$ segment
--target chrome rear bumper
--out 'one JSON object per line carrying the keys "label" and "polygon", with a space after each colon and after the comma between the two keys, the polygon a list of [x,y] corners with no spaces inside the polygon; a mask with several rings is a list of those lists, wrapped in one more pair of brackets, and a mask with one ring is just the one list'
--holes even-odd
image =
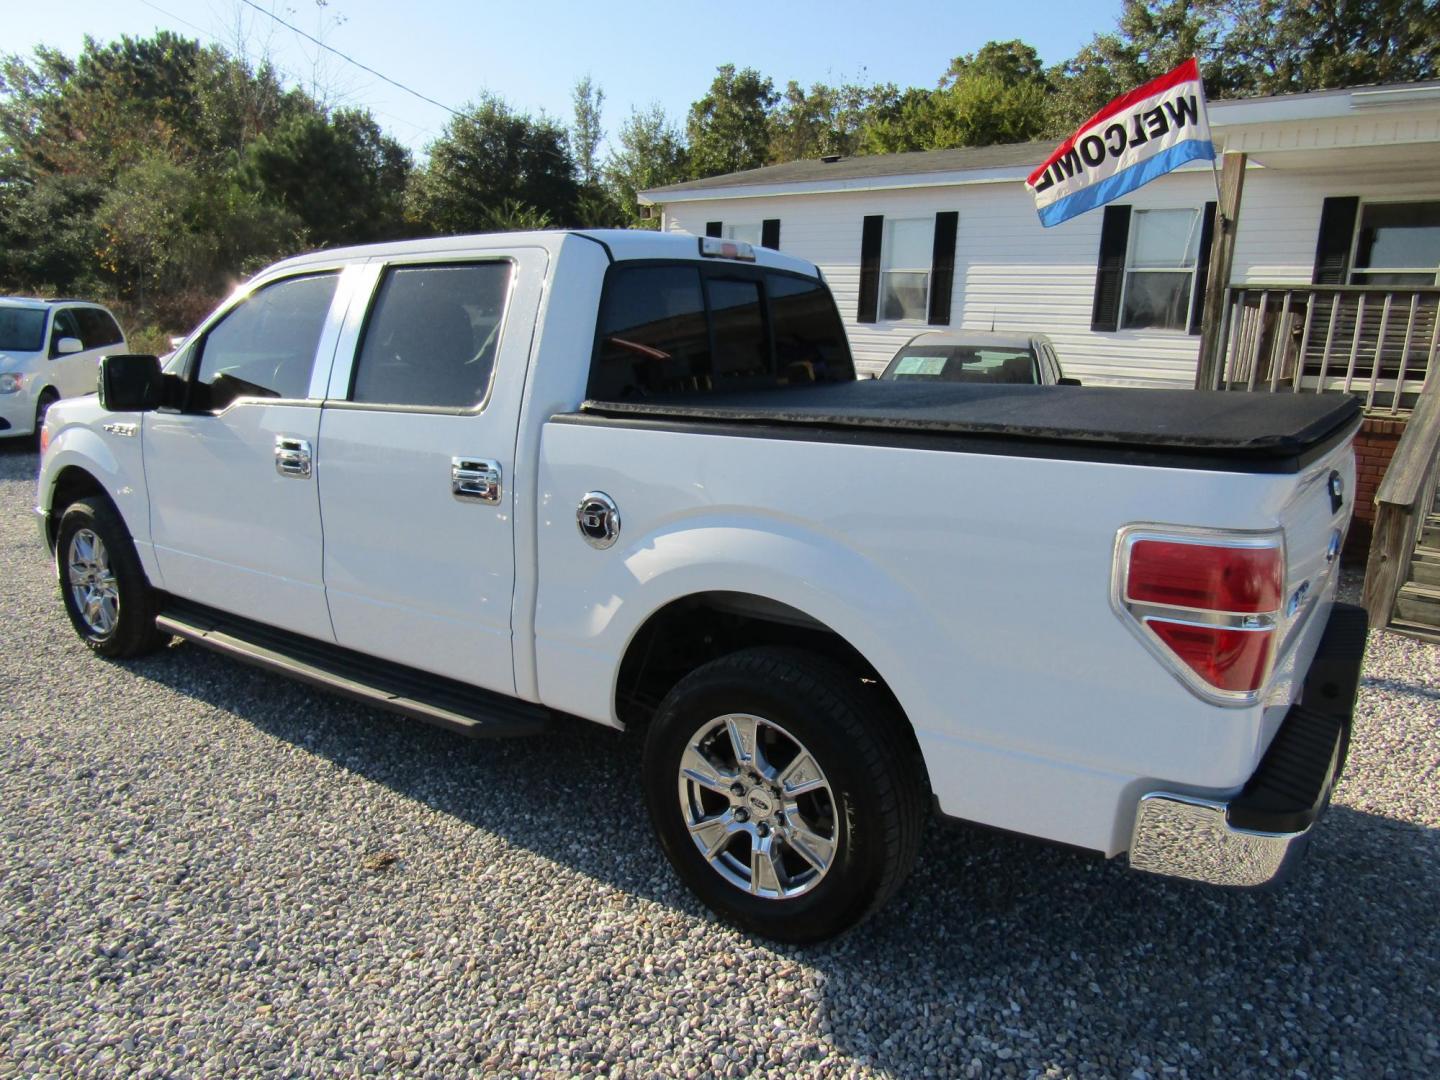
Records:
{"label": "chrome rear bumper", "polygon": [[1228,801],[1163,791],[1146,793],[1139,803],[1128,857],[1134,869],[1220,885],[1253,887],[1283,880],[1298,864],[1344,766],[1366,638],[1366,619],[1364,609],[1338,603],[1333,608],[1298,704],[1291,708],[1254,775],[1241,793]]}
{"label": "chrome rear bumper", "polygon": [[1220,885],[1253,887],[1284,879],[1307,847],[1312,826],[1299,832],[1271,833],[1234,828],[1228,821],[1228,803],[1157,791],[1141,797],[1128,860],[1133,869]]}

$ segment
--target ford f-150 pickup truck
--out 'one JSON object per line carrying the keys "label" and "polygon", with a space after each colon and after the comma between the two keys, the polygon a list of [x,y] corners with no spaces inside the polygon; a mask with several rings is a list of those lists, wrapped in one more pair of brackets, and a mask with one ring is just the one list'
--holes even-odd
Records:
{"label": "ford f-150 pickup truck", "polygon": [[813,264],[732,241],[637,232],[590,231],[449,238],[320,252],[278,263],[238,290],[167,360],[120,354],[102,361],[98,396],[59,402],[45,420],[37,506],[67,612],[82,641],[102,656],[131,657],[179,638],[479,737],[531,733],[570,717],[646,731],[637,795],[678,875],[725,918],[778,940],[815,940],[847,928],[894,894],[936,813],[1128,858],[1135,868],[1223,885],[1256,886],[1285,876],[1308,841],[1344,762],[1365,638],[1363,611],[1335,603],[1338,559],[1350,515],[1357,405],[1348,397],[859,381],[829,289]]}

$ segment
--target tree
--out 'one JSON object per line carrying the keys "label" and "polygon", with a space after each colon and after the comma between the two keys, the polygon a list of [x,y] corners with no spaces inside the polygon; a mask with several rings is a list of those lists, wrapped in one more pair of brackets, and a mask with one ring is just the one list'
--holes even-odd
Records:
{"label": "tree", "polygon": [[305,228],[308,240],[320,246],[394,238],[404,233],[404,192],[411,168],[410,152],[383,134],[370,113],[357,110],[340,110],[328,118],[312,113],[294,116],[271,134],[252,141],[246,151],[246,176],[264,198],[293,212]]}
{"label": "tree", "polygon": [[1046,78],[1045,68],[1034,47],[1018,39],[1002,42],[988,41],[974,54],[966,54],[953,59],[939,84],[942,89],[953,86],[970,76],[981,75],[994,76],[1007,85],[1018,85],[1030,83],[1043,84]]}
{"label": "tree", "polygon": [[[1056,135],[1072,130],[1111,99],[1166,72],[1193,56],[1200,58],[1208,94],[1218,97],[1226,84],[1221,44],[1223,25],[1216,16],[1217,0],[1125,0],[1115,33],[1098,34],[1075,57],[1053,70],[1051,80],[1055,93],[1049,116],[1049,130]],[[1257,0],[1239,0],[1250,4]]]}
{"label": "tree", "polygon": [[899,96],[894,85],[863,86],[848,83],[835,87],[817,83],[807,91],[792,80],[780,98],[780,104],[770,115],[770,138],[768,160],[772,163],[810,159],[830,155],[851,156],[861,150],[864,127],[873,120],[876,112]]}
{"label": "tree", "polygon": [[638,192],[683,181],[689,177],[688,151],[678,130],[671,123],[659,104],[652,104],[647,110],[635,109],[621,127],[618,136],[619,146],[609,156],[604,171],[607,186],[626,223],[641,227],[659,227],[655,219],[643,219],[639,217]]}
{"label": "tree", "polygon": [[299,220],[266,204],[227,174],[201,174],[155,153],[131,166],[119,175],[94,214],[99,274],[121,299],[149,308],[192,308],[192,294],[199,292],[202,308],[235,276],[257,269],[296,248]]}
{"label": "tree", "polygon": [[1227,89],[1240,93],[1272,94],[1376,83],[1428,80],[1440,76],[1440,6],[1432,0],[1232,0],[1220,7],[1227,24],[1221,58],[1227,74]]}
{"label": "tree", "polygon": [[691,173],[695,179],[763,166],[766,162],[769,142],[768,113],[777,100],[772,81],[749,67],[737,72],[733,64],[720,66],[707,94],[691,105],[687,121],[687,132]]}
{"label": "tree", "polygon": [[593,84],[591,77],[587,74],[576,83],[572,95],[574,106],[574,123],[570,133],[572,154],[582,183],[589,185],[596,183],[599,177],[598,147],[605,134],[600,124],[605,94],[603,89]]}
{"label": "tree", "polygon": [[407,216],[414,227],[433,233],[460,233],[478,230],[509,200],[543,214],[562,227],[575,222],[580,191],[574,164],[567,152],[566,133],[552,121],[516,112],[498,98],[488,96],[467,107],[447,124],[440,138],[430,145],[428,167],[415,173],[408,194]]}

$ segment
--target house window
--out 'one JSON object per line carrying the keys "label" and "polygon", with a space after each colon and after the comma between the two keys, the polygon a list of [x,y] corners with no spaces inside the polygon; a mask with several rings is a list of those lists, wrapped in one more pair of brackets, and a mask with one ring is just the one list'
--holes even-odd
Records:
{"label": "house window", "polygon": [[1440,202],[1364,204],[1361,210],[1350,284],[1403,287],[1440,284]]}
{"label": "house window", "polygon": [[885,321],[925,321],[927,317],[931,267],[934,239],[934,219],[887,219],[884,224],[880,279],[880,318]]}
{"label": "house window", "polygon": [[727,224],[724,228],[724,238],[751,244],[757,247],[762,245],[762,227],[760,223],[752,224]]}
{"label": "house window", "polygon": [[1160,329],[1184,331],[1188,330],[1202,228],[1202,217],[1199,209],[1168,209],[1164,210],[1134,210],[1130,226],[1121,308],[1122,314],[1121,329]]}

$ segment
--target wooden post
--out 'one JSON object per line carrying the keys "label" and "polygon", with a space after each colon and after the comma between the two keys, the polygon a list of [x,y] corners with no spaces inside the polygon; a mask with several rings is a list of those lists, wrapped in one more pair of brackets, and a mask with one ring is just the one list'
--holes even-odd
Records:
{"label": "wooden post", "polygon": [[1227,290],[1230,284],[1247,154],[1226,152],[1223,157],[1213,242],[1211,249],[1195,386],[1199,389],[1214,389],[1220,380],[1224,345],[1220,337],[1224,316]]}

